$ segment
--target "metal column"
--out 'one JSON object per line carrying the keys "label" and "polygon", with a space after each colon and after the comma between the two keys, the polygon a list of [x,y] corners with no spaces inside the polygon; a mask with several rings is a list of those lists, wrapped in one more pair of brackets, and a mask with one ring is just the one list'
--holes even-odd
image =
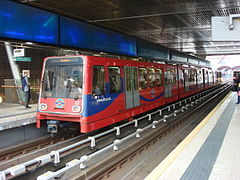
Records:
{"label": "metal column", "polygon": [[13,49],[11,45],[12,44],[8,42],[4,42],[5,44],[6,51],[8,56],[8,58],[10,65],[12,73],[16,87],[16,89],[19,100],[20,103],[24,102],[24,95],[20,87],[22,86],[20,73],[19,68],[17,64],[14,60],[13,55]]}

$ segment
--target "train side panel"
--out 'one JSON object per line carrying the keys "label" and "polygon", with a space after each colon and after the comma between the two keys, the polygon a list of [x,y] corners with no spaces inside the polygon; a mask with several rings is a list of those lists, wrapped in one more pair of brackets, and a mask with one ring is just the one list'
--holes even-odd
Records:
{"label": "train side panel", "polygon": [[[40,127],[40,121],[46,121],[53,120],[57,121],[74,122],[78,123],[80,127],[80,132],[84,133],[96,130],[126,119],[131,120],[133,116],[140,114],[166,104],[171,103],[196,93],[213,86],[215,81],[212,73],[207,69],[194,68],[187,66],[182,66],[163,64],[157,64],[146,62],[141,62],[100,57],[90,56],[75,56],[71,57],[61,57],[52,60],[60,66],[54,66],[50,63],[44,75],[45,79],[45,84],[42,89],[46,95],[41,95],[39,106],[42,109],[38,112],[37,119],[37,127]],[[81,96],[76,96],[71,94],[75,85],[79,87],[82,83],[82,89]],[[68,67],[67,61],[76,63],[81,60],[80,65]],[[74,112],[76,107],[80,107],[80,110]],[[74,82],[80,77],[81,80],[77,83]],[[59,93],[65,93],[60,96],[55,95]],[[44,111],[44,103],[47,107]],[[49,87],[54,90],[49,91]]]}

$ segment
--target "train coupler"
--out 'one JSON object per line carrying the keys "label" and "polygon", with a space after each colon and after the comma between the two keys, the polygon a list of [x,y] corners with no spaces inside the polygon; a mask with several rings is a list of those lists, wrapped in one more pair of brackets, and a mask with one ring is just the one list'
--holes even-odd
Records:
{"label": "train coupler", "polygon": [[52,133],[57,133],[58,131],[59,125],[59,121],[49,120],[51,121],[47,121],[47,130],[48,132],[54,134]]}

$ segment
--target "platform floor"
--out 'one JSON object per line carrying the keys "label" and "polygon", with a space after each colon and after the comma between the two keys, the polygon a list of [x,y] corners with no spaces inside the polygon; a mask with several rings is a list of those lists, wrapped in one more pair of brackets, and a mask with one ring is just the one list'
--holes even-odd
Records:
{"label": "platform floor", "polygon": [[237,180],[240,176],[240,135],[240,105],[235,104],[237,100],[236,92],[232,92],[222,101],[215,108],[191,133],[188,137],[183,140],[176,149],[155,168],[145,179],[150,180],[175,180],[179,179],[184,180],[208,180],[206,179],[214,180],[218,179],[223,180]]}
{"label": "platform floor", "polygon": [[19,104],[12,104],[0,103],[0,131],[16,127],[19,127],[24,125],[31,124],[36,122],[35,115],[36,117],[37,104],[30,104],[31,108],[24,108],[24,106]]}

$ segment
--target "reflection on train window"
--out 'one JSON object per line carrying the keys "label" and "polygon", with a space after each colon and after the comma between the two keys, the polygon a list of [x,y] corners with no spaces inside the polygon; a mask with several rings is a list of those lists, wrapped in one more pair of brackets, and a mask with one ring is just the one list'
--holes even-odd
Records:
{"label": "reflection on train window", "polygon": [[137,68],[133,67],[126,67],[125,70],[125,75],[126,89],[127,91],[138,90],[138,73]]}
{"label": "reflection on train window", "polygon": [[83,73],[83,69],[82,64],[74,65],[68,65],[64,66],[62,65],[54,64],[50,66],[46,66],[45,72],[44,73],[43,88],[42,97],[51,97],[58,98],[62,97],[71,98],[81,98],[82,96],[82,91]]}
{"label": "reflection on train window", "polygon": [[180,86],[182,86],[184,83],[184,77],[183,70],[181,69],[179,69],[179,73],[178,74]]}
{"label": "reflection on train window", "polygon": [[211,85],[214,81],[213,71],[212,73],[212,71],[209,71],[209,82]]}
{"label": "reflection on train window", "polygon": [[195,69],[191,69],[190,71],[190,75],[189,79],[190,85],[196,85],[197,84],[196,79],[197,81],[197,74]]}
{"label": "reflection on train window", "polygon": [[148,73],[149,87],[151,88],[155,87],[155,81],[156,77],[155,70],[153,68],[149,68],[151,69],[148,69]]}
{"label": "reflection on train window", "polygon": [[93,66],[93,75],[92,88],[93,86],[92,93],[94,95],[101,95],[105,94],[105,73],[104,66]]}
{"label": "reflection on train window", "polygon": [[120,69],[119,67],[108,67],[109,75],[110,91],[110,93],[119,93],[121,90],[121,84]]}
{"label": "reflection on train window", "polygon": [[139,85],[140,91],[142,89],[146,89],[147,87],[147,72],[146,68],[139,68]]}
{"label": "reflection on train window", "polygon": [[127,91],[131,91],[131,79],[132,81],[131,74],[131,69],[130,68],[126,68],[125,70],[125,74],[126,88]]}
{"label": "reflection on train window", "polygon": [[189,84],[189,71],[190,70],[187,69],[183,70],[184,82],[184,86],[188,86]]}
{"label": "reflection on train window", "polygon": [[138,90],[139,89],[138,86],[138,73],[137,68],[134,68],[133,71],[133,77],[134,75],[133,79],[134,83],[133,81],[134,89],[134,90]]}
{"label": "reflection on train window", "polygon": [[199,85],[203,83],[202,72],[200,69],[198,72],[197,79],[198,77],[197,82],[198,86]]}
{"label": "reflection on train window", "polygon": [[176,80],[177,76],[176,75],[176,70],[174,69],[167,69],[164,74],[165,74],[165,85],[170,85],[175,86],[177,81]]}
{"label": "reflection on train window", "polygon": [[157,69],[156,72],[156,83],[158,87],[161,86],[162,86],[162,70],[161,69]]}
{"label": "reflection on train window", "polygon": [[52,92],[53,88],[56,84],[56,78],[54,78],[54,67],[49,67],[45,70],[44,74],[43,85],[43,92],[42,96],[45,97],[50,97],[52,96]]}
{"label": "reflection on train window", "polygon": [[172,69],[170,70],[171,74],[171,81],[172,85],[176,85],[177,81],[176,69]]}
{"label": "reflection on train window", "polygon": [[70,77],[68,81],[69,85],[69,93],[70,91],[69,96],[72,98],[82,98],[82,84],[83,82],[82,69],[79,69],[79,67],[73,67],[73,68],[69,77]]}
{"label": "reflection on train window", "polygon": [[209,85],[209,75],[207,70],[206,69],[205,78],[205,84]]}

